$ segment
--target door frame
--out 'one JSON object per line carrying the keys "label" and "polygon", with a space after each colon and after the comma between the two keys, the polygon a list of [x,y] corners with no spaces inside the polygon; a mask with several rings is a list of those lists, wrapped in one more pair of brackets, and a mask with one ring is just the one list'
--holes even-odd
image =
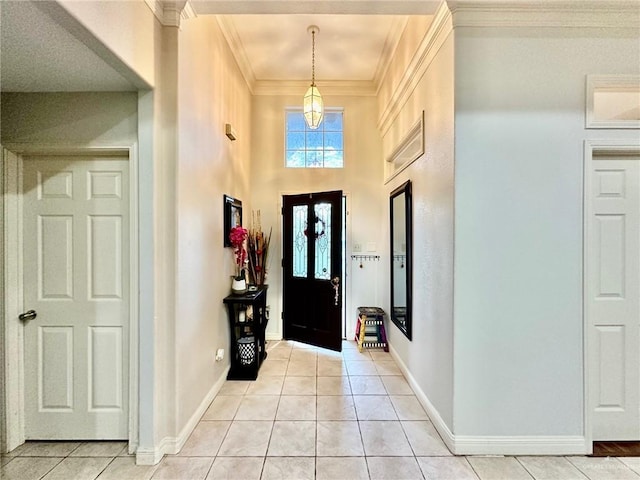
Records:
{"label": "door frame", "polygon": [[[341,336],[348,341],[349,335],[349,326],[348,307],[351,300],[351,283],[347,281],[351,274],[351,262],[348,261],[347,254],[349,245],[348,241],[351,237],[351,217],[350,213],[351,193],[342,189],[342,197],[345,205],[345,209],[343,218],[344,228],[344,236],[343,240],[344,250],[342,253],[343,257],[342,300],[342,309]],[[278,339],[283,339],[284,327],[284,320],[282,316],[283,308],[282,294],[284,287],[284,271],[282,264],[284,257],[284,242],[280,241],[280,265],[278,266],[280,275],[280,293],[279,316]],[[281,235],[284,230],[282,210],[283,208],[283,197],[289,195],[298,195],[307,193],[307,191],[280,191],[278,194],[277,214],[278,220],[278,228]],[[355,330],[355,319],[353,325]]]}
{"label": "door frame", "polygon": [[591,372],[589,367],[591,353],[595,343],[590,326],[591,317],[589,307],[589,270],[588,254],[590,242],[590,219],[592,215],[592,207],[589,197],[593,183],[592,164],[593,158],[603,154],[622,155],[640,155],[640,142],[629,139],[604,139],[600,140],[584,140],[583,189],[583,310],[583,342],[584,348],[583,352],[584,400],[584,431],[585,455],[593,454],[593,426],[591,414],[593,405],[590,396],[591,390],[590,380]]}
{"label": "door frame", "polygon": [[0,451],[10,451],[25,442],[24,363],[23,326],[16,318],[24,310],[22,278],[23,259],[22,250],[22,183],[23,157],[33,155],[104,156],[118,155],[127,158],[129,163],[129,208],[130,226],[129,245],[130,249],[129,274],[130,285],[129,330],[129,374],[128,397],[129,407],[128,430],[129,453],[134,452],[138,444],[139,432],[138,384],[139,302],[139,247],[138,172],[137,143],[126,146],[78,147],[43,146],[9,144],[1,146],[0,165],[3,180],[1,189],[3,194],[2,213],[4,220],[2,257],[0,261],[4,268],[4,275],[0,282],[3,287],[4,311],[0,312],[0,338],[5,356],[0,358],[0,378],[5,386],[5,395],[0,400]]}

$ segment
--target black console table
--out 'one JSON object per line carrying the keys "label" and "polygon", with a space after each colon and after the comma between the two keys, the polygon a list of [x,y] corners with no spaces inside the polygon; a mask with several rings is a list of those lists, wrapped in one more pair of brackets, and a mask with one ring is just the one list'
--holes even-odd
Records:
{"label": "black console table", "polygon": [[268,319],[266,308],[267,286],[260,286],[254,291],[248,291],[244,294],[228,296],[223,300],[227,307],[230,330],[230,368],[227,378],[229,380],[256,380],[261,363],[267,356],[265,345],[265,331]]}

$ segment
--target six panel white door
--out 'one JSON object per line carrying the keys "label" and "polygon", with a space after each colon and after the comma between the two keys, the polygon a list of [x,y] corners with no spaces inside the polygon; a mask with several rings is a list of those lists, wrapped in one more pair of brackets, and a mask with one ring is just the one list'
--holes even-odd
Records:
{"label": "six panel white door", "polygon": [[126,158],[50,157],[25,157],[23,164],[23,284],[25,310],[37,310],[37,318],[26,322],[24,330],[25,354],[25,435],[27,439],[128,439],[128,369],[129,271],[128,162]]}
{"label": "six panel white door", "polygon": [[587,221],[587,280],[589,327],[589,339],[590,403],[593,408],[592,415],[593,440],[640,440],[640,161],[639,157],[613,158],[598,156],[592,163],[589,214]]}

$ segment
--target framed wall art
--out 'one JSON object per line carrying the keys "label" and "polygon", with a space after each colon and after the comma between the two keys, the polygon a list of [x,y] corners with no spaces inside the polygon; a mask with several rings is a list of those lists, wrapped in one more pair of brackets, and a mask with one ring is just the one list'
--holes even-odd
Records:
{"label": "framed wall art", "polygon": [[242,225],[242,202],[239,200],[224,194],[223,202],[224,201],[223,207],[224,227],[223,231],[224,237],[223,245],[226,247],[231,247],[232,245],[229,238],[231,228]]}

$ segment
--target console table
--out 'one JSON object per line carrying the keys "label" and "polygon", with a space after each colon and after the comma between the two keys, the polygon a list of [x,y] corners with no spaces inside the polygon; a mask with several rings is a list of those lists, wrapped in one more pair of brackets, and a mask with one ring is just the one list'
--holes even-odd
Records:
{"label": "console table", "polygon": [[265,345],[265,331],[268,320],[266,308],[267,286],[260,286],[254,291],[249,291],[241,295],[228,295],[223,301],[227,308],[230,331],[230,368],[227,378],[229,380],[256,380],[259,368],[267,355]]}

